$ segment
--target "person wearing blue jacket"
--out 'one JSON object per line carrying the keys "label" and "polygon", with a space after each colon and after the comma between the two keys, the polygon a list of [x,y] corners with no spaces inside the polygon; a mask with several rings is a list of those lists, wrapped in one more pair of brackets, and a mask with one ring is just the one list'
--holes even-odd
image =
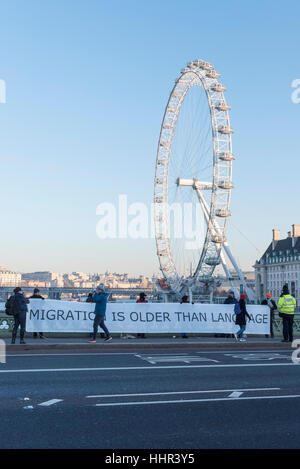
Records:
{"label": "person wearing blue jacket", "polygon": [[100,284],[93,296],[93,303],[95,303],[95,317],[93,327],[93,334],[89,341],[89,342],[94,343],[96,342],[96,338],[99,326],[102,328],[105,334],[105,339],[103,340],[107,342],[113,340],[104,322],[106,318],[105,316],[108,294],[104,290],[104,286]]}

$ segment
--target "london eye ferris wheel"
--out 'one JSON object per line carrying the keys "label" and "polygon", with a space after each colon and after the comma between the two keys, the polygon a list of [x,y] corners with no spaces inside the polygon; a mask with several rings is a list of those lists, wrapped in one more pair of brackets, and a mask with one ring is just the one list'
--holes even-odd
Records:
{"label": "london eye ferris wheel", "polygon": [[[156,162],[154,193],[154,215],[156,246],[161,271],[171,291],[179,293],[200,283],[210,281],[217,266],[222,264],[227,277],[231,277],[224,255],[224,249],[243,282],[244,279],[230,252],[226,239],[226,230],[230,213],[231,190],[233,189],[232,176],[232,164],[235,158],[232,152],[232,131],[229,115],[230,107],[225,98],[226,87],[219,82],[220,75],[211,64],[202,60],[192,61],[183,69],[172,90],[165,109],[159,138]],[[186,249],[186,240],[182,237],[176,237],[171,228],[170,206],[177,204],[182,206],[187,203],[197,208],[201,207],[205,223],[204,223],[201,243],[192,249]]]}

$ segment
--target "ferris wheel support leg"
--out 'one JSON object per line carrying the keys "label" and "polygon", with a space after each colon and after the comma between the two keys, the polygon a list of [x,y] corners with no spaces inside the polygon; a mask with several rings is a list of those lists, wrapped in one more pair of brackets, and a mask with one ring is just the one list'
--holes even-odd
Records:
{"label": "ferris wheel support leg", "polygon": [[[250,301],[255,301],[255,296],[253,290],[248,287],[244,276],[241,270],[238,266],[230,250],[228,243],[224,242],[220,254],[220,258],[226,276],[229,281],[231,276],[230,274],[223,251],[225,251],[233,267],[237,273]],[[209,220],[209,208],[200,190],[196,189],[199,201],[202,207],[206,221],[210,228],[214,233],[220,233],[221,231],[215,219],[212,224]]]}
{"label": "ferris wheel support leg", "polygon": [[[207,204],[200,190],[196,189],[199,201],[203,211],[207,225],[209,225],[209,209]],[[226,259],[222,251],[222,249],[220,253],[220,258],[222,265],[223,269],[227,279],[229,280],[231,276],[226,262]],[[216,223],[216,227],[211,223],[210,227],[214,234],[216,234],[221,231],[219,227]]]}
{"label": "ferris wheel support leg", "polygon": [[247,286],[245,278],[241,270],[238,266],[231,252],[228,244],[224,242],[223,247],[223,248],[227,255],[230,260],[231,263],[238,275],[241,282],[244,287],[248,297],[250,301],[255,301],[255,296],[253,290]]}
{"label": "ferris wheel support leg", "polygon": [[193,296],[192,289],[189,285],[188,290],[190,303],[194,302],[193,301]]}

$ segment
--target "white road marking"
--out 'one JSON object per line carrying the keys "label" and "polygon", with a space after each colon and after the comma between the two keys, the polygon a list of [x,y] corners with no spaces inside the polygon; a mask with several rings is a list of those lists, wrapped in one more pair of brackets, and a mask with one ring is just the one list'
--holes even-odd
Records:
{"label": "white road marking", "polygon": [[[241,389],[243,390],[235,389],[237,390],[230,389],[224,390],[220,389],[212,390],[188,391],[178,391],[166,392],[144,393],[119,394],[101,395],[94,395],[86,396],[86,398],[94,398],[127,397],[147,396],[164,395],[169,395],[190,394],[213,393],[222,393],[234,391],[238,394],[242,394],[244,392],[267,391],[280,390],[280,388],[252,388],[250,389]],[[237,391],[243,391],[239,393]]]}
{"label": "white road marking", "polygon": [[243,364],[227,364],[205,365],[193,365],[155,366],[152,367],[148,366],[138,366],[110,367],[86,368],[60,368],[38,369],[8,369],[0,370],[0,374],[3,373],[23,373],[64,372],[94,371],[123,371],[134,370],[153,371],[161,369],[182,369],[205,368],[233,368],[256,367],[269,367],[292,366],[297,367],[299,364],[291,362],[292,363],[267,363]]}
{"label": "white road marking", "polygon": [[232,398],[236,398],[240,397],[243,393],[244,392],[239,392],[235,391],[233,392],[227,397]]}
{"label": "white road marking", "polygon": [[281,399],[296,398],[300,398],[300,395],[285,395],[283,396],[262,396],[244,397],[230,398],[202,399],[193,399],[177,400],[163,401],[129,402],[107,403],[95,404],[94,406],[98,407],[115,406],[126,406],[137,405],[170,404],[183,404],[190,403],[213,402],[217,402],[224,401],[222,402],[228,401],[227,402],[247,400],[272,399]]}
{"label": "white road marking", "polygon": [[167,355],[169,354],[161,354],[159,355],[136,355],[136,357],[148,362],[151,364],[155,364],[165,362],[181,362],[189,364],[190,363],[197,361],[208,361],[218,363],[220,361],[207,358],[185,354]]}
{"label": "white road marking", "polygon": [[63,401],[62,399],[51,399],[53,400],[46,401],[37,405],[41,406],[47,406],[47,407],[57,403]]}
{"label": "white road marking", "polygon": [[284,355],[277,353],[255,353],[235,354],[228,354],[227,352],[226,356],[227,356],[238,359],[249,360],[266,360],[264,361],[279,359],[291,359],[291,355]]}

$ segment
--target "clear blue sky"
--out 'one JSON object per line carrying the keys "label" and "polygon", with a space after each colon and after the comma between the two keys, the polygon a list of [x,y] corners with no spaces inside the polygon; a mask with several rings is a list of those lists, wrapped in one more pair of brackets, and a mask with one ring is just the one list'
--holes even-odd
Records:
{"label": "clear blue sky", "polygon": [[[299,54],[300,38],[300,1],[233,0],[208,2],[197,0],[113,0],[109,2],[100,0],[10,0],[0,4],[0,78],[6,81],[8,102],[0,105],[1,221],[0,265],[22,271],[45,270],[62,271],[113,271],[150,274],[158,270],[153,240],[99,240],[96,235],[96,206],[103,201],[115,202],[119,193],[128,195],[129,201],[152,202],[157,141],[164,108],[171,88],[182,67],[190,60],[201,58],[213,63],[228,88],[227,98],[232,107],[231,120],[234,130],[233,147],[236,158],[233,175],[235,186],[232,196],[232,221],[262,252],[270,241],[272,228],[279,227],[285,236],[292,223],[299,223],[300,169],[299,138],[300,106],[291,102],[291,82],[300,76]],[[250,268],[259,254],[231,226],[227,234],[233,251],[243,268]]]}

